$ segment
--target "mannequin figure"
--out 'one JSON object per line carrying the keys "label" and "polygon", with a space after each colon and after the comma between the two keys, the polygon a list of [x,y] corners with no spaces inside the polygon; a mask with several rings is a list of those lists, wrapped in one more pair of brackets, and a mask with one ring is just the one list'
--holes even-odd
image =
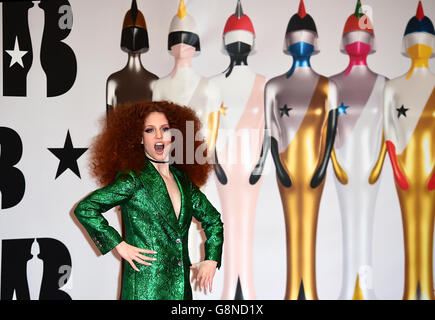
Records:
{"label": "mannequin figure", "polygon": [[208,155],[211,156],[216,142],[220,114],[225,113],[218,88],[212,85],[208,79],[198,74],[192,67],[192,57],[200,53],[200,40],[196,28],[196,24],[192,17],[187,13],[183,0],[180,0],[178,12],[173,18],[170,27],[168,38],[168,49],[170,54],[174,56],[175,61],[174,68],[169,75],[160,79],[154,83],[152,101],[158,101],[165,100],[190,107],[194,110],[204,126],[202,132],[207,139],[208,151]]}
{"label": "mannequin figure", "polygon": [[435,35],[434,26],[429,18],[424,15],[423,8],[420,1],[416,16],[411,19],[407,25],[403,41],[403,53],[412,59],[412,67],[408,73],[387,83],[384,94],[384,129],[388,153],[391,161],[401,208],[404,233],[405,261],[405,281],[403,299],[434,299],[433,276],[433,239],[435,208],[435,97],[435,76],[429,69],[429,58],[434,57]]}
{"label": "mannequin figure", "polygon": [[[152,99],[154,101],[166,100],[180,105],[187,106],[195,111],[203,126],[201,131],[202,136],[206,137],[207,147],[207,161],[211,159],[214,151],[219,123],[220,114],[224,112],[219,90],[206,78],[198,74],[192,67],[191,58],[200,52],[200,41],[194,19],[187,13],[183,0],[180,0],[177,15],[174,16],[171,23],[168,38],[168,50],[175,60],[174,68],[169,75],[158,80],[154,83]],[[194,226],[189,230],[189,249],[193,260],[200,261],[200,233],[201,227],[197,221],[193,219]],[[195,292],[193,292],[195,298]]]}
{"label": "mannequin figure", "polygon": [[154,74],[146,70],[143,66],[140,58],[141,54],[149,51],[149,43],[145,19],[141,11],[138,10],[136,0],[132,0],[131,8],[125,15],[122,31],[121,44],[121,49],[128,54],[128,61],[126,66],[121,70],[110,75],[108,78],[106,86],[106,110],[108,112],[112,108],[118,105],[130,102],[135,102],[145,100],[151,100],[152,96],[151,85],[158,77]]}
{"label": "mannequin figure", "polygon": [[[375,35],[369,18],[362,13],[360,0],[358,0],[355,12],[347,19],[342,38],[341,51],[348,54],[350,59],[348,69],[330,78],[337,84],[338,93],[339,113],[337,133],[334,149],[332,155],[332,161],[336,174],[336,185],[341,211],[343,238],[343,273],[341,293],[339,299],[375,299],[372,283],[372,241],[374,212],[379,185],[378,180],[386,154],[385,144],[382,137],[383,117],[383,91],[385,86],[386,78],[371,71],[367,64],[367,55],[375,52]],[[362,29],[363,24],[370,26]]]}
{"label": "mannequin figure", "polygon": [[260,155],[263,136],[264,120],[264,93],[265,77],[254,73],[247,64],[247,56],[252,53],[254,44],[255,32],[251,21],[248,15],[244,14],[239,0],[237,6],[235,14],[231,15],[226,23],[223,34],[224,49],[231,59],[230,65],[226,71],[210,79],[220,90],[227,109],[225,116],[221,119],[219,129],[230,135],[220,134],[217,144],[216,153],[216,182],[222,207],[222,214],[225,227],[225,245],[224,249],[225,269],[224,285],[222,299],[256,299],[253,280],[253,242],[256,202],[261,184],[261,180],[251,186],[249,182],[249,177]]}
{"label": "mannequin figure", "polygon": [[336,86],[333,82],[313,71],[310,64],[311,55],[319,52],[317,44],[317,31],[313,18],[305,12],[304,2],[301,0],[298,13],[293,16],[288,25],[285,39],[284,52],[293,56],[293,65],[289,72],[268,81],[265,90],[265,120],[266,132],[262,155],[250,179],[251,183],[255,182],[261,173],[268,149],[270,148],[276,169],[277,181],[285,214],[287,251],[287,282],[285,299],[317,299],[315,268],[315,253],[317,220],[320,201],[328,162],[334,142],[338,116]]}

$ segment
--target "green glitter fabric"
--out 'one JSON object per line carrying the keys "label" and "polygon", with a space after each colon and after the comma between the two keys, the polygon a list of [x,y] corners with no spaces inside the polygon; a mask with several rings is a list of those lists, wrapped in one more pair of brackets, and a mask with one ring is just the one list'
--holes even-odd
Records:
{"label": "green glitter fabric", "polygon": [[114,182],[106,187],[96,190],[79,203],[74,212],[76,217],[85,228],[100,251],[104,255],[124,240],[101,214],[118,205],[121,208],[127,243],[136,247],[156,251],[156,255],[148,255],[157,259],[149,266],[140,264],[133,261],[140,271],[135,271],[125,259],[123,275],[121,299],[137,300],[148,299],[155,300],[159,299],[166,300],[192,299],[192,292],[189,279],[191,262],[188,253],[188,232],[193,215],[200,222],[207,239],[204,244],[205,252],[205,260],[215,260],[219,269],[221,262],[223,239],[223,225],[220,214],[185,173],[171,165],[169,167],[178,185],[181,195],[181,207],[178,220],[175,214],[164,180],[151,162],[146,158],[144,168],[139,174],[128,171],[119,172]]}

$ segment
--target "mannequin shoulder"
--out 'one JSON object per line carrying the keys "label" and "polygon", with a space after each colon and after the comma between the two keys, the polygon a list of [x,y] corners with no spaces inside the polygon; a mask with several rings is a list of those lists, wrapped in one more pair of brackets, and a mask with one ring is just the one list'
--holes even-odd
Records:
{"label": "mannequin shoulder", "polygon": [[170,75],[168,75],[163,77],[155,80],[151,83],[151,88],[153,92],[153,100],[160,100],[160,94],[161,96],[166,89],[167,91],[167,88],[170,84],[171,78],[170,80]]}
{"label": "mannequin shoulder", "polygon": [[225,77],[225,73],[219,73],[208,78],[209,84],[209,86],[213,88],[213,87],[218,88],[222,91],[225,87],[229,85],[229,83],[228,78]]}
{"label": "mannequin shoulder", "polygon": [[423,77],[415,76],[408,79],[406,75],[391,79],[387,80],[385,86],[385,92],[389,91],[406,92],[412,90],[420,90],[418,89],[424,90],[424,88],[431,90],[435,87],[435,75],[431,74],[428,74]]}
{"label": "mannequin shoulder", "polygon": [[209,78],[210,83],[218,83],[224,80],[225,80],[226,76],[225,78],[225,72],[221,72],[219,73],[214,75],[210,77]]}
{"label": "mannequin shoulder", "polygon": [[378,78],[386,82],[387,82],[391,79],[386,76],[382,74],[374,73]]}
{"label": "mannequin shoulder", "polygon": [[265,85],[267,81],[266,76],[262,74],[255,74],[256,77]]}
{"label": "mannequin shoulder", "polygon": [[214,109],[215,107],[219,108],[222,94],[221,93],[221,88],[216,81],[210,81],[208,78],[208,82],[207,85],[205,89],[205,93],[209,102],[213,107]]}
{"label": "mannequin shoulder", "polygon": [[170,74],[167,75],[163,77],[159,78],[157,78],[154,82],[155,86],[159,86],[163,85],[169,81],[170,81]]}
{"label": "mannequin shoulder", "polygon": [[219,82],[211,78],[206,79],[208,80],[207,89],[209,93],[218,93],[220,90],[218,83]]}
{"label": "mannequin shoulder", "polygon": [[270,89],[278,87],[284,85],[288,80],[286,76],[286,74],[283,74],[278,76],[268,79],[270,80],[267,80],[265,85],[266,89]]}
{"label": "mannequin shoulder", "polygon": [[106,83],[106,88],[111,88],[113,89],[117,87],[121,81],[122,77],[122,70],[115,72],[108,76]]}
{"label": "mannequin shoulder", "polygon": [[329,77],[329,79],[334,81],[336,82],[340,82],[338,81],[343,80],[345,73],[344,71],[333,75]]}

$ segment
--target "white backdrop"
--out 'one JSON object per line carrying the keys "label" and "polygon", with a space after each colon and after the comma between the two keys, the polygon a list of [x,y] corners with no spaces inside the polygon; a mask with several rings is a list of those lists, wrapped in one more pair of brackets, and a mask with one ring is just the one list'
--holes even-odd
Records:
{"label": "white backdrop", "polygon": [[[71,89],[63,95],[46,98],[46,77],[39,61],[39,53],[44,23],[43,11],[36,6],[29,10],[29,24],[33,49],[33,63],[27,78],[27,95],[23,97],[0,96],[0,127],[9,127],[19,134],[23,144],[23,154],[16,167],[25,175],[25,195],[17,205],[7,209],[0,209],[0,240],[50,238],[63,242],[69,252],[72,264],[71,275],[63,290],[73,299],[116,299],[119,293],[120,261],[111,253],[101,256],[73,217],[72,210],[77,202],[97,186],[88,170],[88,151],[78,159],[81,179],[69,169],[55,179],[59,161],[47,148],[62,148],[69,130],[74,148],[87,148],[99,130],[97,119],[105,113],[105,89],[107,77],[125,66],[128,55],[119,49],[123,17],[131,4],[130,0],[70,0],[74,21],[70,35],[63,41],[73,49],[77,62],[77,76]],[[259,299],[284,299],[286,267],[284,217],[271,159],[269,155],[257,208],[254,249],[254,272],[256,293]],[[388,157],[384,166],[375,215],[373,250],[373,283],[377,297],[381,299],[401,299],[403,290],[404,256],[401,215]],[[283,38],[288,21],[298,8],[299,0],[242,0],[244,12],[250,16],[256,31],[256,54],[247,59],[251,68],[269,79],[290,69],[292,59],[282,53]],[[408,20],[415,14],[418,0],[364,0],[363,4],[372,6],[378,52],[368,58],[369,66],[376,72],[394,78],[408,71],[411,61],[401,55],[402,37]],[[317,277],[319,299],[337,299],[341,285],[342,253],[341,226],[338,202],[330,165],[320,209],[317,242]],[[221,36],[226,19],[235,11],[236,0],[186,0],[187,11],[196,19],[201,41],[201,54],[193,60],[193,66],[201,75],[212,76],[226,69],[230,59],[221,52]],[[355,8],[356,0],[305,0],[307,11],[315,20],[319,34],[320,54],[312,58],[312,67],[321,74],[330,76],[343,70],[347,65],[347,57],[339,52],[340,39],[345,21]],[[179,0],[136,0],[146,19],[150,43],[150,51],[141,56],[144,67],[160,77],[167,75],[173,68],[173,58],[167,53],[167,35],[170,22],[177,10]],[[197,299],[220,299],[225,265],[223,260],[223,268],[216,273],[213,294],[195,293]],[[205,193],[219,211],[220,205],[213,176],[205,187]],[[37,289],[41,282],[41,270],[36,267],[27,273],[28,286]],[[435,21],[435,0],[423,0],[426,15]],[[105,214],[111,225],[119,230],[119,219],[113,210]],[[0,69],[2,73],[6,67],[0,58]],[[435,66],[433,59],[430,64],[433,71]],[[32,262],[42,261],[33,256]],[[1,88],[4,78],[0,77]]]}

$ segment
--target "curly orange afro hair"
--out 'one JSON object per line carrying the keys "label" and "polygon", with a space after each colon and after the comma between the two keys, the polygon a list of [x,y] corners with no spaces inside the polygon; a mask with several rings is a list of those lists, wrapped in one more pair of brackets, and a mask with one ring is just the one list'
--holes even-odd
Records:
{"label": "curly orange afro hair", "polygon": [[[150,113],[155,112],[159,112],[164,113],[172,129],[177,129],[182,132],[183,141],[188,135],[186,134],[188,121],[193,122],[194,137],[196,137],[202,126],[201,122],[196,115],[195,111],[189,108],[165,101],[154,102],[148,101],[141,102],[131,103],[120,105],[108,112],[107,117],[103,117],[101,120],[103,128],[101,133],[95,137],[91,147],[91,172],[96,177],[99,184],[103,186],[112,183],[115,179],[117,173],[121,170],[131,170],[135,172],[143,171],[145,160],[144,147],[142,141],[145,120]],[[208,163],[207,161],[203,164],[198,163],[195,156],[193,164],[177,163],[172,164],[187,174],[188,177],[199,187],[203,186],[206,182],[210,173],[213,169],[213,164]],[[195,139],[193,144],[195,151],[205,142],[200,140]],[[186,159],[186,141],[183,142],[183,159]],[[206,150],[204,150],[203,155],[205,159]]]}

